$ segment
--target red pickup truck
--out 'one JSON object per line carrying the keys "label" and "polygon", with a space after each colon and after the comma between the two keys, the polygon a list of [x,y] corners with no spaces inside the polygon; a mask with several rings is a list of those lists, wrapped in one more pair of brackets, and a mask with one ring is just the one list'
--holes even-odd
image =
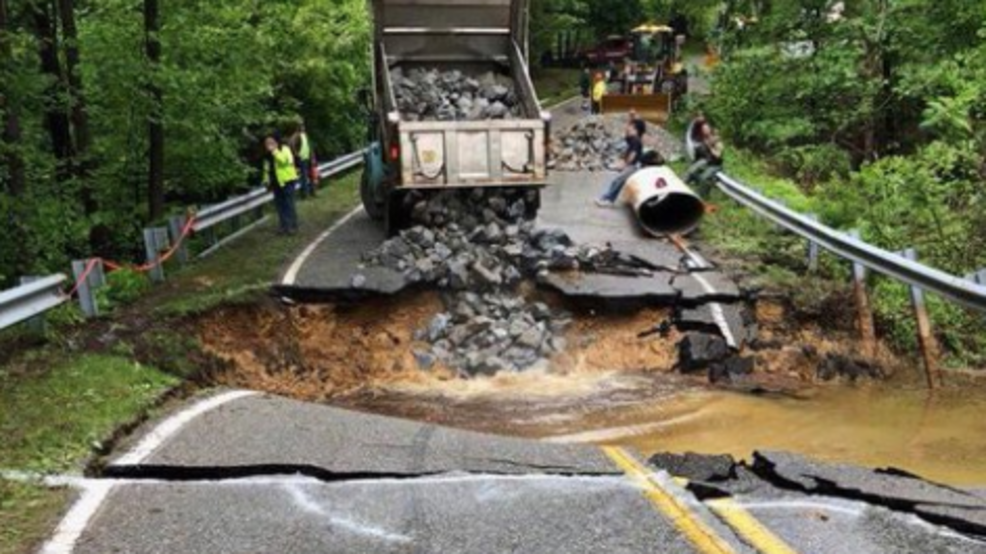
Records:
{"label": "red pickup truck", "polygon": [[589,49],[584,51],[582,54],[583,59],[591,65],[603,65],[612,62],[616,64],[622,63],[626,59],[630,57],[632,53],[632,43],[629,38],[620,36],[611,36],[604,41]]}

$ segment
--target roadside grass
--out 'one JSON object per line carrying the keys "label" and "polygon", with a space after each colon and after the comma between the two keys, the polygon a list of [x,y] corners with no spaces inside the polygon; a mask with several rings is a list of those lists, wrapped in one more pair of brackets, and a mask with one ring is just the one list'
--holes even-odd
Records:
{"label": "roadside grass", "polygon": [[298,202],[300,232],[295,236],[283,237],[276,234],[277,221],[274,213],[266,223],[205,259],[196,262],[186,270],[178,272],[149,299],[155,303],[154,312],[163,316],[181,316],[204,312],[222,304],[253,301],[258,295],[266,294],[269,287],[290,260],[334,221],[349,212],[359,201],[359,170],[324,185],[317,198]]}
{"label": "roadside grass", "polygon": [[26,483],[19,483],[0,480],[0,554],[26,554],[33,551],[46,537],[50,531],[57,523],[59,517],[70,497],[70,492],[65,489],[54,489]]}
{"label": "roadside grass", "polygon": [[[151,288],[142,274],[120,275],[101,299],[106,315],[93,322],[82,321],[77,308],[69,304],[47,314],[47,330],[42,336],[20,327],[0,333],[0,351],[10,348],[0,360],[0,471],[24,471],[34,473],[80,472],[88,458],[101,450],[116,429],[145,415],[162,395],[196,372],[198,342],[181,320],[227,303],[248,303],[264,295],[287,263],[305,246],[358,203],[358,171],[324,185],[316,199],[298,202],[300,231],[295,237],[281,237],[276,234],[276,217],[206,258],[182,268],[173,263],[167,267],[167,282]],[[0,554],[25,554],[32,551],[50,532],[72,495],[67,490],[46,488],[38,484],[6,481],[0,476]],[[93,331],[114,337],[109,343],[91,338]]]}
{"label": "roadside grass", "polygon": [[579,94],[579,70],[572,68],[541,68],[532,73],[532,78],[542,106],[549,106]]}
{"label": "roadside grass", "polygon": [[0,468],[45,473],[80,470],[82,461],[94,450],[98,450],[118,425],[131,420],[152,405],[161,394],[178,383],[178,378],[120,356],[84,354],[73,358],[67,358],[41,372],[21,372],[10,368],[0,369],[0,403],[4,408],[0,415],[0,433],[5,438],[0,445]]}

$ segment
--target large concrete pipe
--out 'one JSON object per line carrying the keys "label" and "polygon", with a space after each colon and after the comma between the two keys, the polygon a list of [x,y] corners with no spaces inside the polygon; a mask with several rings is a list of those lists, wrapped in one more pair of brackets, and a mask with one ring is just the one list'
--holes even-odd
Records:
{"label": "large concrete pipe", "polygon": [[660,236],[675,234],[688,234],[697,227],[705,213],[705,204],[669,167],[645,167],[632,175],[625,186],[622,197],[633,210],[641,227],[651,235]]}

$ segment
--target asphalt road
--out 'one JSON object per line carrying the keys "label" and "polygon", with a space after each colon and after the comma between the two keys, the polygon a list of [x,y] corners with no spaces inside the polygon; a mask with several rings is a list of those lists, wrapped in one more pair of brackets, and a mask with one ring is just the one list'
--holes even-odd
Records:
{"label": "asphalt road", "polygon": [[[759,480],[722,485],[726,499],[700,499],[660,469],[645,466],[629,451],[591,446],[566,446],[485,435],[248,393],[225,393],[191,401],[163,420],[148,423],[112,461],[104,477],[85,481],[79,503],[68,516],[46,552],[123,553],[532,553],[756,552],[781,553],[986,552],[986,545],[901,510],[826,495],[792,492]],[[920,494],[921,503],[941,502],[974,510],[986,505],[981,497],[923,483],[895,481],[896,477],[871,474],[883,494]],[[783,458],[778,470],[790,476],[847,472],[857,486],[868,481],[867,471],[813,465],[794,457]]]}

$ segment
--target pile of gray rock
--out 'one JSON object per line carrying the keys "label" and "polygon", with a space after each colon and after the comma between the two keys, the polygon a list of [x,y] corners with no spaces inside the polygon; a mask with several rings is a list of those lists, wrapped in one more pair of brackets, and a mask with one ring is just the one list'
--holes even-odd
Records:
{"label": "pile of gray rock", "polygon": [[[552,154],[555,164],[554,169],[561,171],[601,171],[617,167],[626,147],[624,132],[629,119],[625,113],[600,116],[593,116],[582,119],[570,128],[558,130],[553,136]],[[644,148],[657,151],[665,160],[674,161],[681,159],[683,155],[683,143],[661,126],[648,123],[644,141]]]}
{"label": "pile of gray rock", "polygon": [[419,330],[414,337],[431,345],[426,349],[416,350],[414,354],[420,367],[427,370],[438,364],[457,370],[462,376],[491,375],[501,371],[518,371],[547,366],[549,356],[564,351],[566,344],[563,333],[571,322],[571,315],[554,311],[542,302],[528,303],[524,298],[500,292],[477,293],[473,292],[458,292],[445,299],[449,310],[433,317],[427,327]]}
{"label": "pile of gray rock", "polygon": [[556,133],[553,142],[552,153],[556,170],[565,171],[600,171],[616,166],[625,147],[625,142],[621,134],[613,130],[604,117],[594,116],[581,120],[570,128]]}
{"label": "pile of gray rock", "polygon": [[[449,191],[410,199],[409,206],[415,226],[403,231],[364,256],[364,265],[386,267],[401,274],[410,283],[431,283],[448,292],[445,299],[446,311],[438,315],[417,336],[431,347],[417,351],[416,356],[421,367],[427,369],[439,364],[467,375],[487,374],[502,370],[515,371],[546,364],[549,357],[564,348],[563,331],[572,318],[565,313],[555,313],[544,303],[530,303],[510,292],[523,278],[543,276],[551,270],[591,269],[621,267],[630,262],[610,248],[575,244],[567,234],[557,229],[537,229],[528,216],[527,204],[533,200],[525,191],[516,192],[502,189],[475,189],[467,191]],[[354,286],[365,278],[361,275],[354,275]]]}
{"label": "pile of gray rock", "polygon": [[399,111],[405,121],[445,121],[499,119],[514,119],[522,116],[522,105],[517,95],[515,83],[508,77],[489,72],[477,77],[469,76],[458,70],[442,71],[435,69],[413,68],[407,71],[399,67],[391,69],[390,77]]}
{"label": "pile of gray rock", "polygon": [[[523,198],[511,199],[509,194],[499,190],[475,189],[461,192],[447,191],[413,204],[412,219],[419,224],[386,241],[378,248],[364,255],[364,264],[387,267],[400,273],[409,283],[432,283],[442,289],[461,290],[491,290],[515,285],[526,275],[536,275],[542,272],[590,267],[612,261],[615,254],[609,249],[575,244],[563,231],[552,229],[535,229],[534,222],[525,218],[527,201]],[[354,282],[362,278],[356,274]]]}

